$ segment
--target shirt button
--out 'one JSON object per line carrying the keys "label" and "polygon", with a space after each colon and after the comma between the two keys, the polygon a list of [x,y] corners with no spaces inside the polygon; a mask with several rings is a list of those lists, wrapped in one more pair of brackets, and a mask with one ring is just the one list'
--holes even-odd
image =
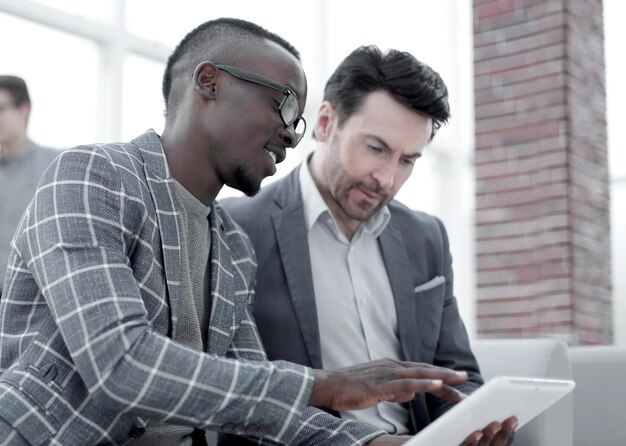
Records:
{"label": "shirt button", "polygon": [[145,428],[141,426],[135,426],[131,428],[130,433],[129,433],[132,438],[138,438],[142,436],[145,432]]}

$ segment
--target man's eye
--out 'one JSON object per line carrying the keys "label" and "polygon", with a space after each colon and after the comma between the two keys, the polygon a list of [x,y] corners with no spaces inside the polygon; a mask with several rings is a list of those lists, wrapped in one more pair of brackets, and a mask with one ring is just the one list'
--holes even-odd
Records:
{"label": "man's eye", "polygon": [[404,159],[401,160],[401,161],[403,165],[410,166],[414,165],[415,161],[414,159],[406,158]]}
{"label": "man's eye", "polygon": [[379,153],[383,152],[382,148],[381,148],[377,146],[372,145],[368,145],[369,149],[373,151]]}

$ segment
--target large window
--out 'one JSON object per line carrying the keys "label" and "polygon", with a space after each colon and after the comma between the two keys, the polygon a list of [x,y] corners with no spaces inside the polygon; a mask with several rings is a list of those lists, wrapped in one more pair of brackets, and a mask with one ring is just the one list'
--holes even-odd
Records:
{"label": "large window", "polygon": [[161,92],[162,73],[165,67],[165,63],[129,53],[124,60],[124,71],[122,87],[121,126],[121,140],[127,140],[132,139],[149,128],[153,128],[158,134],[162,132],[164,124],[164,113],[165,107]]}
{"label": "large window", "polygon": [[27,82],[32,102],[30,121],[31,135],[34,140],[41,145],[61,148],[76,144],[96,141],[98,133],[98,86],[101,81],[98,60],[98,45],[93,41],[7,14],[0,11],[0,42],[2,42],[2,55],[0,59],[0,73],[22,76]]}
{"label": "large window", "polygon": [[[162,131],[164,106],[161,97],[161,76],[167,58],[176,43],[191,29],[205,20],[225,16],[249,19],[283,36],[300,50],[310,86],[305,116],[311,127],[322,95],[324,82],[339,61],[360,44],[375,44],[384,49],[391,47],[412,52],[439,72],[449,86],[453,119],[441,130],[418,164],[413,175],[397,197],[408,205],[440,216],[448,227],[455,264],[455,290],[470,333],[474,332],[474,220],[473,166],[472,2],[453,0],[422,2],[388,0],[383,3],[358,0],[304,0],[296,2],[286,0],[211,2],[204,0],[178,0],[174,2],[143,0],[0,0],[0,40],[2,44],[0,72],[17,74],[27,78],[34,106],[29,134],[40,144],[61,147],[96,141],[128,140],[150,127]],[[606,0],[609,138],[613,185],[614,269],[618,341],[626,345],[626,306],[626,286],[618,267],[626,261],[626,243],[618,228],[625,227],[626,163],[624,137],[616,122],[624,96],[624,69],[618,54],[623,26],[618,19],[624,16],[622,0]],[[284,175],[297,165],[315,145],[308,134],[298,148],[290,153],[270,182]],[[236,191],[225,189],[220,196],[233,195]]]}

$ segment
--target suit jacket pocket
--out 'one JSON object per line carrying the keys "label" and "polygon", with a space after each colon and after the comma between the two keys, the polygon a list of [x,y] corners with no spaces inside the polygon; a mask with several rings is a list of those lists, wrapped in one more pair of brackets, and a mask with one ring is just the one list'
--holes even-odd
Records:
{"label": "suit jacket pocket", "polygon": [[419,327],[419,335],[425,348],[432,350],[436,347],[440,335],[445,295],[445,278],[442,276],[438,276],[433,279],[419,286],[415,287],[415,296],[417,308],[417,319]]}
{"label": "suit jacket pocket", "polygon": [[418,293],[432,289],[446,282],[444,276],[437,276],[432,279],[422,284],[415,287],[414,292]]}

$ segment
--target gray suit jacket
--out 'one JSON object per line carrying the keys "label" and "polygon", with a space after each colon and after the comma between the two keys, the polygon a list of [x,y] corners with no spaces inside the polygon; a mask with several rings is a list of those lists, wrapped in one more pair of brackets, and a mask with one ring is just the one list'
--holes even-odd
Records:
{"label": "gray suit jacket", "polygon": [[[322,368],[320,340],[307,236],[299,179],[299,167],[286,177],[264,188],[257,197],[228,199],[220,202],[238,224],[248,233],[257,255],[258,263],[254,316],[269,359],[282,359],[317,368]],[[390,222],[379,238],[379,243],[393,292],[397,311],[399,338],[404,359],[467,371],[470,379],[460,389],[470,394],[483,382],[475,359],[470,349],[467,334],[459,314],[453,291],[453,276],[447,236],[445,229],[439,220],[424,213],[413,211],[393,200],[389,205],[391,216]],[[449,408],[449,404],[430,395],[419,394],[410,404],[413,433],[417,432]]]}
{"label": "gray suit jacket", "polygon": [[[173,341],[179,303],[179,231],[173,181],[159,139],[152,130],[129,143],[83,146],[63,152],[43,175],[36,194],[21,221],[12,244],[5,293],[0,301],[0,417],[12,424],[29,443],[70,445],[125,444],[138,434],[149,419],[227,432],[239,432],[274,442],[305,444],[325,426],[337,427],[334,417],[306,407],[313,381],[308,368],[279,361],[273,363],[241,361],[266,359],[249,307],[253,300],[256,261],[247,237],[218,204],[210,212],[211,241],[211,289],[212,309],[208,334],[208,354],[195,351]],[[362,435],[375,435],[375,428]]]}

